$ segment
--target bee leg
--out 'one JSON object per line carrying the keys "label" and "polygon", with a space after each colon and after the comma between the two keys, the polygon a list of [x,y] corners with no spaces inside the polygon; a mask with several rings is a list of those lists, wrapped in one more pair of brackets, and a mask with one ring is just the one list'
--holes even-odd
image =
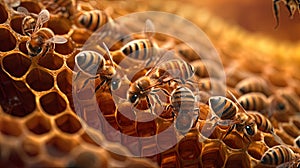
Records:
{"label": "bee leg", "polygon": [[84,84],[83,84],[82,88],[85,88],[89,81],[95,79],[99,77],[98,73],[97,76],[91,77],[85,80]]}
{"label": "bee leg", "polygon": [[294,14],[292,7],[290,6],[292,5],[286,4],[286,8],[287,8],[289,12],[289,16],[292,20],[293,16],[293,12]]}
{"label": "bee leg", "polygon": [[150,99],[147,95],[146,97],[146,101],[152,115],[153,113],[154,115],[153,108],[150,102]]}
{"label": "bee leg", "polygon": [[105,79],[103,80],[102,80],[100,84],[95,88],[95,93],[105,84],[107,80]]}
{"label": "bee leg", "polygon": [[222,139],[224,139],[232,132],[235,127],[235,123],[234,125],[230,126],[229,130],[227,131],[225,135]]}
{"label": "bee leg", "polygon": [[273,9],[276,23],[275,28],[276,29],[279,25],[279,7],[278,2],[279,4],[280,0],[273,0]]}

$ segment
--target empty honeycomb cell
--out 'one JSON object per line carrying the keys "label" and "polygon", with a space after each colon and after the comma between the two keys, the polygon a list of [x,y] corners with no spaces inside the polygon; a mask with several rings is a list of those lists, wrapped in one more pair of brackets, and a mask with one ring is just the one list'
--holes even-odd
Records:
{"label": "empty honeycomb cell", "polygon": [[48,52],[48,53],[39,59],[38,64],[41,66],[51,70],[56,70],[62,67],[63,63],[63,59],[55,54],[56,53],[50,52]]}
{"label": "empty honeycomb cell", "polygon": [[27,9],[29,11],[27,12],[38,14],[41,10],[41,9],[37,2],[31,1],[22,1],[20,5],[21,6]]}
{"label": "empty honeycomb cell", "polygon": [[261,142],[254,142],[250,144],[248,148],[248,154],[252,157],[258,160],[260,160],[262,156],[267,149],[265,145]]}
{"label": "empty honeycomb cell", "polygon": [[63,115],[59,117],[55,120],[57,126],[61,131],[72,134],[75,133],[80,130],[82,126],[81,127],[81,123],[78,120],[78,119],[74,117],[75,116],[68,114],[64,114],[66,115]]}
{"label": "empty honeycomb cell", "polygon": [[67,70],[66,68],[65,70],[61,71],[57,76],[57,84],[59,88],[64,94],[68,95],[72,94],[72,72]]}
{"label": "empty honeycomb cell", "polygon": [[48,153],[49,154],[55,157],[61,157],[65,156],[70,153],[72,149],[73,149],[78,145],[77,142],[71,139],[67,139],[59,136],[55,136],[47,140],[45,146]]}
{"label": "empty honeycomb cell", "polygon": [[0,4],[0,24],[5,23],[8,18],[8,12],[6,11],[4,6],[2,5],[4,4]]}
{"label": "empty honeycomb cell", "polygon": [[81,51],[77,49],[73,49],[76,50],[71,54],[69,56],[66,61],[67,66],[73,71],[78,70],[78,66],[76,69],[75,66],[75,56]]}
{"label": "empty honeycomb cell", "polygon": [[4,23],[4,21],[5,23],[8,18],[8,14],[6,10],[5,11],[5,7],[1,4],[0,5],[0,24]]}
{"label": "empty honeycomb cell", "polygon": [[50,89],[54,86],[54,80],[52,76],[48,73],[40,69],[36,68],[34,69],[32,69],[26,77],[26,81],[30,87],[31,88],[36,91],[46,91]]}
{"label": "empty honeycomb cell", "polygon": [[71,24],[70,20],[67,19],[63,17],[58,17],[52,16],[50,20],[46,23],[48,23],[48,28],[49,28],[55,33],[53,34],[62,35],[67,34],[71,28]]}
{"label": "empty honeycomb cell", "polygon": [[110,93],[104,92],[100,92],[99,94],[99,91],[96,95],[96,98],[98,102],[100,110],[103,115],[108,115],[115,114],[116,108],[115,103]]}
{"label": "empty honeycomb cell", "polygon": [[118,123],[119,126],[124,127],[132,126],[135,127],[135,115],[131,107],[131,104],[129,103],[121,103],[123,104],[119,104],[118,109],[116,115],[116,119]]}
{"label": "empty honeycomb cell", "polygon": [[24,83],[20,81],[14,81],[9,78],[1,69],[0,71],[0,103],[2,107],[4,112],[11,115],[21,117],[23,117],[33,112],[36,106],[35,102],[35,98],[34,94],[30,91]]}
{"label": "empty honeycomb cell", "polygon": [[28,51],[26,47],[26,42],[28,41],[21,41],[19,45],[19,50],[23,53],[27,55],[28,55]]}
{"label": "empty honeycomb cell", "polygon": [[149,121],[147,122],[137,122],[136,128],[139,136],[143,137],[152,136],[156,134],[156,125],[155,121]]}
{"label": "empty honeycomb cell", "polygon": [[121,133],[114,115],[113,116],[105,117],[105,120],[108,122],[105,122],[102,124],[103,126],[102,132],[104,136],[105,136],[108,141],[117,142],[121,142]]}
{"label": "empty honeycomb cell", "polygon": [[161,154],[161,165],[159,166],[164,167],[179,167],[180,165],[180,163],[179,158],[180,158],[177,153],[177,152],[171,149],[166,151],[162,153]]}
{"label": "empty honeycomb cell", "polygon": [[288,134],[292,137],[295,138],[299,135],[300,135],[300,131],[298,129],[291,125],[284,124],[283,126],[282,124],[282,129]]}
{"label": "empty honeycomb cell", "polygon": [[1,160],[0,162],[0,166],[1,165],[5,165],[5,167],[16,168],[21,167],[25,167],[25,164],[23,158],[22,160],[22,155],[15,149],[14,149],[10,151],[8,158],[8,163],[2,164],[1,164]]}
{"label": "empty honeycomb cell", "polygon": [[181,158],[181,159],[186,160],[196,160],[200,155],[202,147],[201,143],[199,143],[199,139],[198,141],[197,136],[191,137],[193,136],[187,136],[181,140],[178,145],[178,153]]}
{"label": "empty honeycomb cell", "polygon": [[86,29],[75,29],[72,34],[71,37],[73,41],[77,44],[84,44],[90,36],[91,32]]}
{"label": "empty honeycomb cell", "polygon": [[0,47],[0,51],[2,52],[6,52],[12,50],[16,47],[16,43],[17,43],[16,39],[13,35],[8,29],[4,28],[0,28],[0,38],[1,36],[0,43],[1,43]]}
{"label": "empty honeycomb cell", "polygon": [[28,120],[26,122],[26,126],[29,130],[35,134],[39,135],[47,133],[51,130],[51,125],[49,119],[45,118],[47,117],[41,116],[35,115],[37,116],[34,116]]}
{"label": "empty honeycomb cell", "polygon": [[228,147],[235,149],[241,149],[245,147],[247,142],[245,143],[243,138],[238,134],[235,132],[233,132],[226,136],[226,138],[222,140]]}
{"label": "empty honeycomb cell", "polygon": [[69,40],[65,43],[61,44],[55,44],[55,51],[58,53],[65,55],[71,54],[74,50],[75,46],[73,41],[71,39],[67,39]]}
{"label": "empty honeycomb cell", "polygon": [[3,58],[3,68],[11,75],[15,77],[22,77],[28,70],[31,64],[31,60],[28,58],[19,53],[12,53]]}
{"label": "empty honeycomb cell", "polygon": [[202,166],[205,167],[222,167],[224,164],[226,155],[225,150],[221,144],[220,142],[214,141],[216,142],[211,142],[207,144],[203,147],[202,154]]}
{"label": "empty honeycomb cell", "polygon": [[23,140],[22,144],[22,148],[23,150],[26,154],[27,155],[31,157],[33,157],[39,155],[41,153],[41,149],[40,148],[39,143],[38,141],[27,138]]}
{"label": "empty honeycomb cell", "polygon": [[10,24],[11,28],[16,32],[23,35],[22,26],[22,22],[24,18],[24,16],[15,16],[11,19]]}
{"label": "empty honeycomb cell", "polygon": [[279,145],[279,143],[275,141],[275,139],[271,136],[273,135],[265,135],[264,138],[264,142],[268,147],[272,147],[278,145]]}
{"label": "empty honeycomb cell", "polygon": [[60,113],[64,111],[66,108],[66,103],[64,99],[58,93],[54,92],[51,92],[41,97],[40,100],[41,105],[45,112],[51,115],[55,115]]}
{"label": "empty honeycomb cell", "polygon": [[249,168],[250,166],[250,162],[249,157],[245,154],[241,153],[237,153],[237,154],[230,155],[227,160],[225,166],[225,167],[238,168]]}
{"label": "empty honeycomb cell", "polygon": [[22,130],[20,125],[17,120],[15,120],[7,118],[7,119],[3,117],[2,117],[0,121],[0,129],[1,133],[5,135],[17,137],[21,135],[22,134]]}

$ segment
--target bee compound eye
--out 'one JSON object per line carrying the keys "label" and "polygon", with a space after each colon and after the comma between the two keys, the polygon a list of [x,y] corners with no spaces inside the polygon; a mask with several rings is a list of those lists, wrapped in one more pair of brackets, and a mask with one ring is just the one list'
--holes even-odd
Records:
{"label": "bee compound eye", "polygon": [[136,102],[137,98],[138,100],[138,95],[137,94],[133,94],[130,98],[130,102],[132,103]]}
{"label": "bee compound eye", "polygon": [[117,90],[119,87],[120,82],[117,80],[114,81],[113,80],[111,84],[112,90]]}
{"label": "bee compound eye", "polygon": [[279,110],[284,110],[285,109],[285,105],[283,103],[279,103],[277,106]]}
{"label": "bee compound eye", "polygon": [[254,131],[250,125],[247,125],[245,128],[248,135],[254,135]]}

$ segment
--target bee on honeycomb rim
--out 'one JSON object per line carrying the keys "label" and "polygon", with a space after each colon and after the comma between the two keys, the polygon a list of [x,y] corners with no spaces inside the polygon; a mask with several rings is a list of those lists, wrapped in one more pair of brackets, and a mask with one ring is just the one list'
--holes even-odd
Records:
{"label": "bee on honeycomb rim", "polygon": [[55,35],[51,29],[42,27],[44,23],[45,23],[50,19],[50,15],[48,11],[44,9],[39,14],[32,34],[30,34],[29,39],[26,43],[26,47],[30,56],[32,57],[45,55],[51,48],[54,49],[54,45],[55,43],[60,44],[66,43],[67,41],[68,40],[63,37]]}
{"label": "bee on honeycomb rim", "polygon": [[[227,125],[231,125],[223,138],[223,139],[231,133],[234,129],[238,132],[243,132],[243,136],[244,136],[251,142],[250,137],[254,136],[257,132],[257,130],[268,133],[271,133],[277,142],[283,144],[282,140],[275,134],[274,129],[270,121],[264,116],[257,112],[247,112],[230,91],[227,91],[236,103],[233,102],[228,98],[220,96],[214,96],[209,99],[209,105],[212,110],[217,116],[213,116],[210,120],[216,120],[216,124]],[[241,109],[241,111],[238,110]]]}
{"label": "bee on honeycomb rim", "polygon": [[166,109],[172,108],[173,119],[174,118],[176,118],[174,126],[181,134],[184,134],[188,132],[191,128],[198,120],[200,114],[199,113],[199,109],[197,106],[197,98],[194,94],[188,87],[182,86],[179,85],[176,89],[173,90],[171,94],[169,94],[165,92],[170,98],[170,104],[167,105]]}
{"label": "bee on honeycomb rim", "polygon": [[101,83],[100,84],[96,86],[95,91],[96,92],[103,86],[106,84],[110,85],[111,90],[115,90],[120,87],[120,82],[119,77],[117,71],[119,68],[112,59],[108,48],[104,42],[103,46],[107,53],[109,60],[109,62],[100,54],[94,51],[83,51],[79,53],[75,56],[75,63],[79,69],[80,70],[75,77],[74,81],[77,81],[78,78],[82,72],[86,74],[90,77],[85,80],[83,85],[82,88],[83,88],[87,85],[89,81],[97,78],[101,79]]}
{"label": "bee on honeycomb rim", "polygon": [[[178,60],[173,58],[174,52],[169,51],[160,54],[163,54],[157,62],[147,71],[145,75],[139,78],[131,84],[127,93],[127,98],[129,102],[133,104],[133,107],[136,107],[139,103],[141,99],[146,99],[147,105],[153,115],[153,111],[149,96],[151,94],[151,98],[159,104],[161,105],[161,102],[156,94],[156,92],[160,90],[164,92],[168,95],[169,93],[161,86],[165,83],[169,83],[172,81],[176,82],[180,81],[184,81],[190,78],[193,74],[193,68],[190,68],[191,65],[182,60]],[[174,69],[178,70],[175,77],[172,72],[176,71]],[[160,74],[160,70],[164,70],[164,74]],[[179,66],[177,61],[181,62],[182,66]],[[190,72],[182,72],[186,70]]]}
{"label": "bee on honeycomb rim", "polygon": [[260,160],[260,163],[264,165],[276,165],[280,167],[289,167],[293,164],[298,164],[296,160],[300,159],[298,155],[291,150],[288,146],[284,145],[277,145],[270,148],[263,154],[263,155]]}

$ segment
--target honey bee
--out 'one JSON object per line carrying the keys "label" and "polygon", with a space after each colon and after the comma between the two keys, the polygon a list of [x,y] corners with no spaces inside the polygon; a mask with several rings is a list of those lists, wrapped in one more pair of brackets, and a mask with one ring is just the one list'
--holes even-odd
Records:
{"label": "honey bee", "polygon": [[51,49],[49,48],[54,48],[54,43],[61,44],[65,43],[68,41],[64,38],[59,36],[54,35],[53,31],[51,29],[47,28],[42,28],[43,24],[47,22],[50,18],[50,13],[46,10],[42,10],[39,14],[32,34],[29,35],[30,39],[26,42],[26,47],[30,56],[32,57],[40,55],[44,55]]}
{"label": "honey bee", "polygon": [[263,154],[263,155],[260,161],[260,163],[267,165],[279,165],[281,164],[290,162],[296,159],[296,155],[295,154],[291,149],[284,145],[277,145],[270,148]]}
{"label": "honey bee", "polygon": [[17,8],[17,14],[25,15],[24,16],[24,17],[22,21],[22,29],[21,27],[23,35],[25,35],[29,36],[33,33],[34,29],[34,28],[36,25],[37,19],[38,17],[39,16],[34,13],[30,13],[26,8],[20,6],[20,7]]}
{"label": "honey bee", "polygon": [[[229,99],[222,96],[214,96],[209,99],[209,105],[210,109],[214,112],[215,115],[210,119],[211,121],[215,120],[215,124],[222,125],[230,125],[230,127],[223,138],[224,140],[227,135],[229,135],[234,129],[238,132],[243,132],[243,134],[250,142],[250,137],[255,135],[257,131],[257,127],[254,119],[248,115],[246,111],[238,102],[234,96],[230,91],[228,91],[229,93],[234,99],[237,103],[238,104],[236,105],[235,103]],[[243,111],[239,112],[238,105],[242,110]]]}
{"label": "honey bee", "polygon": [[294,14],[296,10],[299,10],[300,6],[300,1],[298,0],[273,0],[273,9],[276,23],[275,27],[276,29],[279,25],[279,2],[282,1],[284,2],[289,12],[290,16],[290,18],[293,18]]}
{"label": "honey bee", "polygon": [[99,78],[101,79],[101,83],[95,88],[95,92],[99,89],[106,83],[110,85],[112,90],[116,90],[120,85],[119,81],[116,77],[117,73],[117,66],[113,61],[106,45],[104,43],[103,45],[107,52],[109,57],[109,62],[100,54],[94,51],[83,51],[79,53],[75,56],[75,63],[77,67],[78,67],[80,71],[76,74],[75,80],[77,80],[80,75],[80,73],[83,73],[89,76],[90,76],[84,83],[82,87],[83,88],[85,87],[89,80]]}
{"label": "honey bee", "polygon": [[270,120],[268,119],[260,113],[259,112],[251,111],[247,111],[248,115],[254,119],[258,129],[259,130],[263,132],[274,134],[274,128]]}
{"label": "honey bee", "polygon": [[252,92],[258,92],[263,93],[267,95],[271,94],[270,93],[270,91],[266,82],[264,79],[257,77],[250,77],[241,81],[236,85],[236,89],[243,94],[249,93]]}
{"label": "honey bee", "polygon": [[214,113],[215,114],[220,118],[223,120],[226,120],[233,119],[236,115],[238,111],[238,107],[236,106],[234,102],[233,102],[229,99],[225,97],[221,96],[214,96],[209,99],[209,106]]}
{"label": "honey bee", "polygon": [[242,96],[238,99],[239,103],[242,105],[245,110],[258,111],[262,112],[262,113],[266,112],[268,105],[267,97],[263,94],[258,92],[252,92],[254,93],[249,93]]}
{"label": "honey bee", "polygon": [[85,28],[89,30],[94,32],[95,31],[99,28],[103,26],[108,23],[111,19],[108,14],[104,11],[100,10],[93,10],[89,11],[79,12],[76,17],[75,21],[76,21],[75,23],[78,27]]}
{"label": "honey bee", "polygon": [[178,59],[174,59],[161,63],[158,67],[158,68],[163,70],[167,72],[167,75],[172,77],[172,78],[178,82],[185,83],[194,76],[195,71],[193,66],[186,62],[182,60]]}
{"label": "honey bee", "polygon": [[173,78],[167,75],[162,74],[161,76],[159,73],[160,70],[158,64],[162,63],[173,55],[173,52],[169,51],[168,51],[161,57],[160,58],[153,67],[149,69],[145,75],[139,78],[131,84],[128,90],[127,95],[127,100],[133,104],[133,107],[136,107],[142,99],[146,99],[147,105],[153,115],[153,108],[150,102],[150,97],[148,96],[151,96],[152,100],[158,101],[156,102],[160,104],[161,104],[160,100],[159,99],[155,93],[159,90],[161,90],[167,93],[163,88],[158,88],[157,86],[161,85],[168,82],[172,80]]}
{"label": "honey bee", "polygon": [[145,34],[147,38],[137,39],[127,42],[125,45],[120,48],[120,50],[113,51],[112,54],[114,56],[121,55],[124,57],[130,58],[134,60],[142,61],[146,61],[150,62],[158,53],[159,55],[159,47],[153,41],[151,38],[151,37],[153,34],[154,30],[154,26],[151,20],[147,19],[145,23],[144,34]]}
{"label": "honey bee", "polygon": [[177,130],[181,133],[184,134],[188,132],[191,128],[194,123],[198,120],[199,114],[199,109],[196,107],[195,103],[196,101],[196,97],[192,91],[189,88],[180,86],[173,90],[170,96],[170,104],[166,107],[168,108],[172,108],[173,110],[173,114],[176,116],[175,125],[174,125]]}

